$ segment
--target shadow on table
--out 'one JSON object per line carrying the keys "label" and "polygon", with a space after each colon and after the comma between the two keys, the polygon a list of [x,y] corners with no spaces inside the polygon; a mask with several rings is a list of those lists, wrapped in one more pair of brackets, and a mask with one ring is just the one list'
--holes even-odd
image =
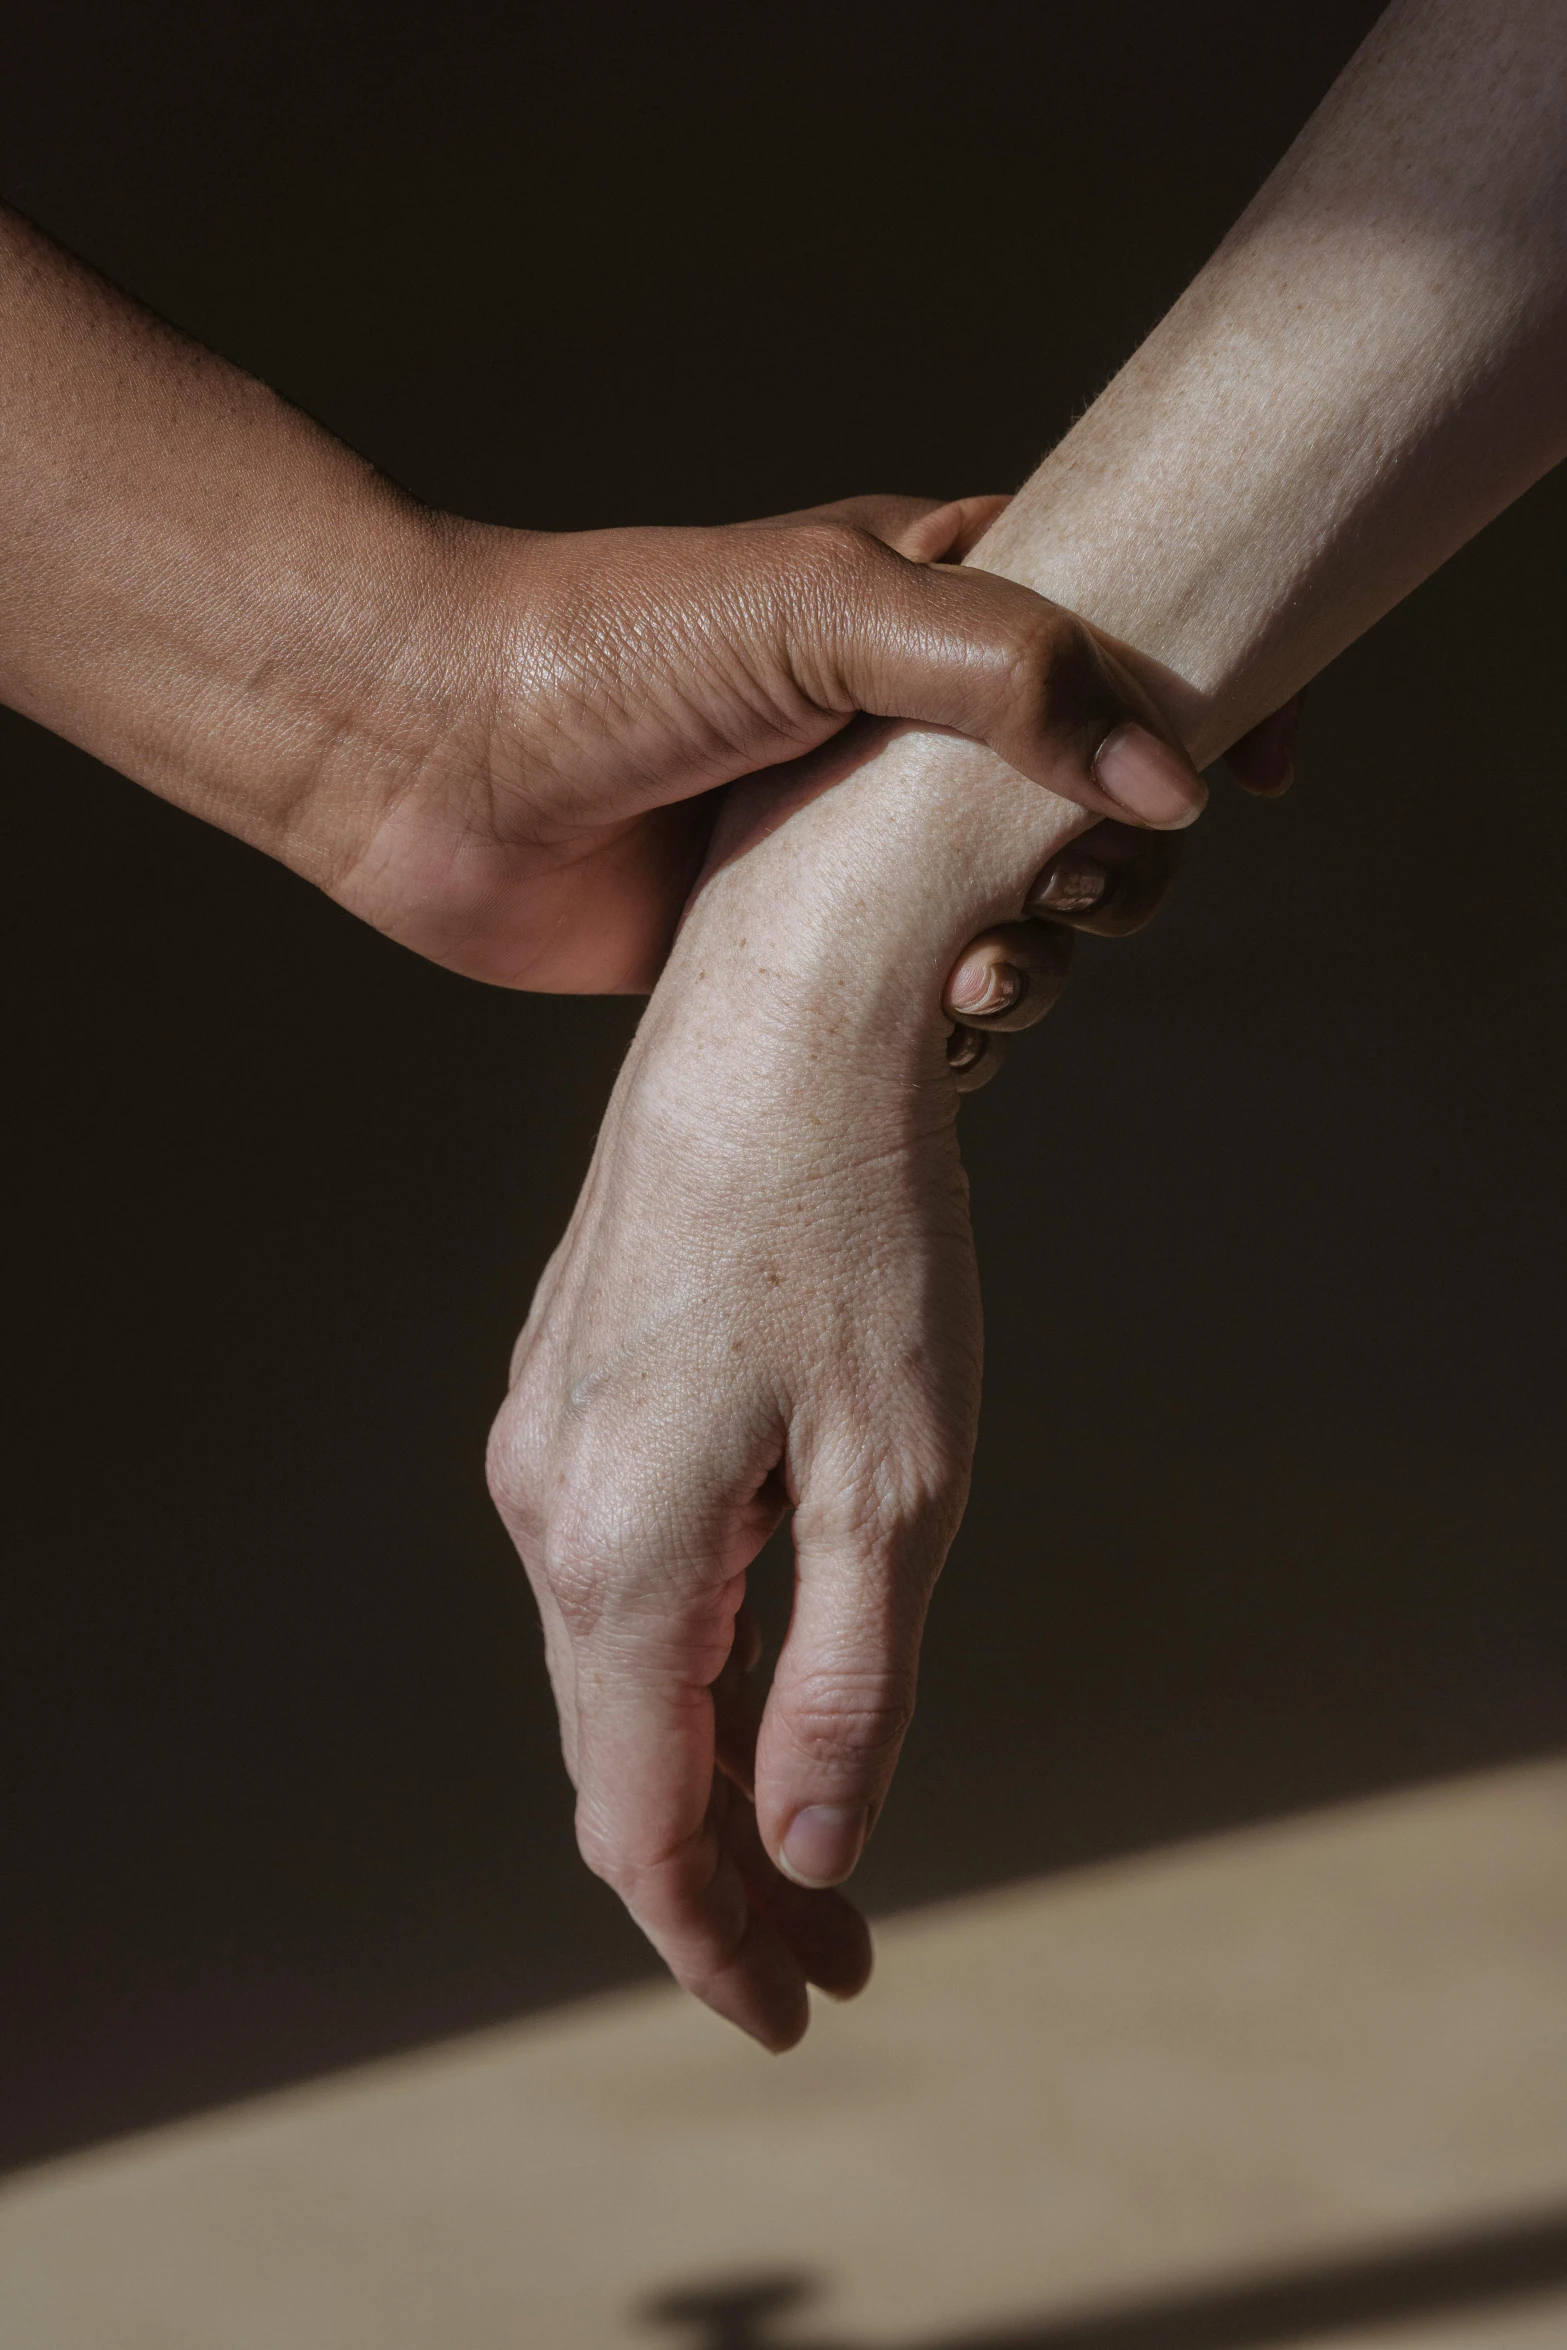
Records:
{"label": "shadow on table", "polygon": [[[909,2350],[1266,2350],[1364,2327],[1497,2305],[1567,2284],[1567,2206],[1427,2240],[1175,2291],[1163,2298],[1142,2298],[979,2331],[924,2337]],[[681,2350],[786,2350],[772,2323],[810,2300],[822,2281],[799,2272],[781,2272],[668,2291],[646,2304],[640,2314],[652,2326],[687,2329]],[[855,2350],[846,2339],[789,2333],[787,2350]]]}

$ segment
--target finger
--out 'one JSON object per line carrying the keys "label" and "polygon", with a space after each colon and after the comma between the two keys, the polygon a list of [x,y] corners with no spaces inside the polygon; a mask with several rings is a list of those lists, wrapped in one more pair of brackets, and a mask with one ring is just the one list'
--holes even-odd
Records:
{"label": "finger", "polygon": [[1106,822],[1077,837],[1046,865],[1028,890],[1024,911],[1034,919],[1106,937],[1128,936],[1150,920],[1164,899],[1184,845],[1182,836]]}
{"label": "finger", "polygon": [[807,1981],[839,1999],[852,1997],[864,1988],[872,1970],[873,1954],[869,1929],[859,1911],[837,1890],[802,1888],[781,1875],[767,1854],[758,1829],[753,1805],[735,1790],[729,1805],[723,1833],[753,1907],[778,1935],[800,1967]]}
{"label": "finger", "polygon": [[841,522],[867,532],[913,562],[962,562],[1010,501],[1009,495],[999,493],[944,500],[888,493],[856,496],[776,518],[778,524],[790,526],[812,522]]}
{"label": "finger", "polygon": [[720,1832],[724,1846],[736,1863],[748,1901],[779,1936],[809,1982],[840,1998],[852,1996],[868,1981],[871,1964],[870,1937],[864,1921],[854,1907],[834,1892],[802,1889],[780,1875],[764,1849],[755,1822],[753,1798],[756,1742],[764,1701],[751,1672],[760,1655],[760,1637],[748,1607],[737,1615],[735,1638],[728,1661],[713,1687],[719,1765],[730,1784],[730,1799],[721,1807]]}
{"label": "finger", "polygon": [[1257,796],[1280,797],[1290,788],[1295,776],[1295,748],[1300,725],[1304,695],[1298,694],[1233,745],[1225,756],[1230,772],[1245,789]]}
{"label": "finger", "polygon": [[997,926],[972,940],[949,978],[941,1007],[948,1017],[968,1027],[982,1027],[986,1033],[1009,1033],[1029,1028],[1053,1008],[1065,989],[1074,942],[1070,930],[1039,922]]}
{"label": "finger", "polygon": [[1007,1040],[1004,1035],[958,1025],[946,1041],[947,1064],[960,1094],[976,1091],[986,1085],[998,1073],[1006,1052]]}
{"label": "finger", "polygon": [[807,1499],[796,1512],[797,1577],[794,1610],[764,1714],[757,1755],[757,1818],[764,1845],[781,1871],[797,1885],[816,1888],[838,1884],[853,1871],[887,1791],[913,1710],[919,1644],[928,1596],[956,1521],[944,1506],[910,1510],[902,1524],[889,1523],[884,1504],[816,1513]]}
{"label": "finger", "polygon": [[711,1688],[729,1646],[729,1617],[670,1624],[656,1607],[639,1617],[622,1608],[576,1644],[578,1840],[589,1866],[614,1888],[682,1985],[771,2049],[795,2044],[809,2020],[803,1970],[777,1932],[754,1907],[721,1830],[727,1796],[722,1780],[715,1789],[716,1736]]}
{"label": "finger", "polygon": [[953,502],[958,517],[950,544],[940,554],[925,559],[958,563],[966,560],[993,524],[1011,503],[1011,494],[987,494],[967,497]]}
{"label": "finger", "polygon": [[998,926],[973,940],[949,977],[942,1010],[961,1027],[949,1044],[949,1060],[970,1089],[994,1076],[999,1061],[977,1051],[978,1035],[1024,1030],[1042,1018],[1061,998],[1069,972],[1071,932],[1082,929],[1099,936],[1126,936],[1145,925],[1161,904],[1183,847],[1182,837],[1105,822],[1080,835],[1041,870],[1024,901],[1029,924]]}
{"label": "finger", "polygon": [[926,564],[942,562],[952,564],[962,563],[1010,502],[1008,495],[998,493],[962,497],[933,507],[894,530],[868,520],[863,524],[908,561]]}
{"label": "finger", "polygon": [[974,568],[911,563],[867,533],[820,525],[820,534],[805,533],[781,587],[796,679],[819,704],[942,727],[985,744],[1019,773],[1096,814],[1162,829],[1179,829],[1194,820],[1207,799],[1203,780],[1143,689],[1080,620],[1013,581]]}

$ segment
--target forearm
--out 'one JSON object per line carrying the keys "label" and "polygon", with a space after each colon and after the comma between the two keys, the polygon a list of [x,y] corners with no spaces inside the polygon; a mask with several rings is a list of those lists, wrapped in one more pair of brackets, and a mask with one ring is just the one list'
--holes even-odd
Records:
{"label": "forearm", "polygon": [[[940,1004],[951,961],[977,929],[1018,916],[1035,870],[1088,818],[969,744],[910,732],[843,777],[763,777],[731,797],[717,852],[622,1072],[575,1219],[537,1295],[491,1450],[492,1485],[539,1593],[587,1857],[618,1887],[686,1983],[777,2048],[804,2028],[806,1978],[841,1991],[864,1974],[831,1910],[791,1908],[797,1889],[844,1879],[886,1792],[910,1709],[925,1600],[963,1506],[978,1406],[980,1314]],[[1543,8],[1507,18],[1535,48],[1486,89],[1499,2],[1400,11],[1188,299],[1004,517],[983,558],[1063,600],[1150,660],[1170,716],[1207,758],[1296,687],[1558,453],[1548,408],[1560,335],[1559,190],[1539,151],[1548,83],[1560,76]],[[736,1615],[746,1569],[788,1500],[793,1505],[794,1611],[754,1743],[730,1696],[747,1645]],[[1431,241],[1382,233],[1436,154],[1462,231],[1435,261]],[[715,1763],[755,1789],[755,1831],[714,1785]],[[1452,35],[1461,48],[1431,85],[1432,41]],[[778,1872],[770,1877],[741,1832],[758,1833]]]}
{"label": "forearm", "polygon": [[328,434],[255,380],[161,324],[13,214],[0,216],[0,698],[164,795],[327,881],[355,833],[357,805],[401,763],[414,768],[440,730],[431,702],[430,615],[453,581],[441,527]]}
{"label": "forearm", "polygon": [[1212,261],[992,531],[977,556],[1076,609],[1164,664],[1170,710],[1203,763],[1290,695],[1567,452],[1567,29],[1555,0],[1403,0],[1386,15]]}
{"label": "forearm", "polygon": [[[1200,761],[1207,761],[1296,689],[1564,453],[1567,442],[1567,204],[1563,173],[1564,43],[1558,10],[1544,1],[1420,0],[1391,10],[1211,264],[991,531],[974,560],[1009,572],[1138,648],[1149,680]],[[1016,915],[1030,876],[1080,819],[961,746],[905,739],[787,826],[752,879],[759,901],[820,891],[836,906],[852,878],[860,983],[877,956],[922,959],[933,986],[971,929]],[[746,887],[738,871],[720,877],[737,905]]]}
{"label": "forearm", "polygon": [[[711,791],[837,735],[860,710],[901,713],[987,743],[1035,781],[1061,780],[1058,713],[1039,680],[1087,641],[1080,625],[1010,580],[957,562],[996,503],[873,496],[745,527],[552,534],[495,528],[424,510],[266,387],[179,335],[0,207],[0,696],[149,787],[280,857],[379,928],[453,967],[502,984],[573,990],[646,987],[661,964],[712,825]],[[1119,774],[1150,821],[1171,823],[1201,802],[1201,778],[1165,746]],[[1087,764],[1099,736],[1073,746],[1086,805],[1121,804]]]}

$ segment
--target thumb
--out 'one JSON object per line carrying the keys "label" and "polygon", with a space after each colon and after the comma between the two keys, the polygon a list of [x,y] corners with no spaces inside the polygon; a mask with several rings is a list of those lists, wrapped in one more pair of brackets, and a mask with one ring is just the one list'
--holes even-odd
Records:
{"label": "thumb", "polygon": [[796,674],[819,703],[939,727],[983,743],[1018,772],[1097,815],[1157,829],[1180,829],[1195,819],[1206,803],[1206,785],[1153,701],[1111,650],[1081,619],[1014,581],[980,569],[909,561],[868,532],[835,529],[810,557],[803,548],[791,630]]}
{"label": "thumb", "polygon": [[769,1695],[757,1744],[755,1795],[757,1820],[766,1848],[784,1874],[806,1887],[835,1886],[852,1872],[888,1790],[914,1709],[919,1649],[929,1596],[956,1522],[943,1510],[938,1534],[928,1513],[901,1532],[879,1533],[841,1517],[835,1525],[817,1523],[804,1503],[796,1514],[797,1573],[794,1612]]}

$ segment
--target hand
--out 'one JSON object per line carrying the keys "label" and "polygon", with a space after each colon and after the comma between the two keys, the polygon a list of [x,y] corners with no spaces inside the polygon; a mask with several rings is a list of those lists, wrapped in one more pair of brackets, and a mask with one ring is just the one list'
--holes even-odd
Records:
{"label": "hand", "polygon": [[[980,1314],[955,1118],[958,1097],[928,1000],[918,1041],[828,1025],[829,994],[779,995],[762,972],[776,966],[765,911],[750,859],[711,882],[681,937],[615,1090],[580,1204],[536,1296],[491,1445],[490,1485],[538,1599],[585,1859],[617,1890],[681,1983],[771,2049],[790,2047],[807,2026],[806,1984],[852,1994],[869,1974],[869,1939],[856,1911],[831,1886],[851,1869],[893,1769],[910,1708],[924,1605],[964,1505],[979,1402]],[[744,1716],[745,1570],[792,1503],[798,1567],[796,1609],[759,1734]],[[704,986],[704,959],[749,983]]]}
{"label": "hand", "polygon": [[[1105,822],[1080,835],[1039,873],[1024,900],[1025,922],[996,926],[971,941],[947,980],[942,1009],[955,1025],[948,1042],[948,1062],[961,1093],[988,1083],[1001,1067],[1008,1035],[1033,1025],[1057,1005],[1066,986],[1076,930],[1103,937],[1127,937],[1146,925],[1162,904],[1183,850],[1183,837]],[[1303,696],[1297,695],[1232,746],[1224,760],[1235,779],[1256,796],[1277,798],[1290,788]]]}
{"label": "hand", "polygon": [[1122,938],[1142,928],[1158,910],[1175,872],[1182,845],[1181,835],[1146,833],[1106,821],[1081,834],[1043,868],[1024,898],[1025,921],[993,926],[969,942],[943,989],[942,1010],[956,1024],[947,1044],[948,1063],[960,1093],[978,1089],[999,1071],[1009,1035],[1030,1027],[1055,1007],[1066,987],[1075,932]]}
{"label": "hand", "polygon": [[[985,742],[1019,771],[1094,810],[1157,826],[1189,823],[1206,795],[1189,761],[1125,717],[1140,707],[1109,653],[1070,616],[998,574],[954,567],[1007,501],[871,497],[726,530],[616,530],[562,537],[443,524],[452,539],[424,666],[453,672],[443,693],[451,714],[432,745],[388,775],[411,777],[354,812],[358,837],[329,884],[338,900],[413,948],[474,976],[530,989],[583,992],[642,990],[652,985],[708,846],[722,785],[816,749],[864,712],[919,721]],[[1064,767],[1050,707],[1061,703],[1063,678],[1097,732]]]}
{"label": "hand", "polygon": [[[897,771],[921,745],[893,746],[885,806],[907,821],[907,841],[854,813],[874,735],[868,730],[784,775],[754,779],[729,795],[707,877],[617,1086],[582,1201],[535,1300],[491,1447],[491,1486],[538,1595],[585,1856],[620,1892],[682,1981],[772,2047],[804,2030],[808,1981],[844,1995],[869,1973],[865,1926],[831,1885],[850,1871],[890,1777],[911,1697],[925,1600],[962,1510],[979,1403],[979,1314],[954,1111],[971,1071],[953,1067],[942,1014],[1012,1028],[1041,1015],[1060,991],[1072,926],[1123,935],[1150,917],[1173,870],[1176,840],[1111,822],[1086,828],[1079,810],[982,761],[978,788],[937,833]],[[915,853],[939,903],[961,868],[1016,821],[1025,839],[1062,844],[1017,896],[1031,919],[986,928],[936,991],[944,958],[911,954],[922,920],[880,903],[865,845],[874,839],[889,871]],[[792,1502],[799,1566],[797,1614],[758,1736],[744,1602],[746,1568]],[[1063,686],[1048,712],[1063,776],[1098,734]],[[1130,706],[1160,722],[1128,676]],[[959,1030],[992,1056],[1001,1038]]]}
{"label": "hand", "polygon": [[[618,1083],[581,1202],[536,1297],[491,1445],[491,1487],[537,1592],[586,1858],[617,1888],[681,1981],[771,2047],[788,2046],[806,2026],[806,1983],[851,1992],[869,1969],[865,1928],[833,1886],[850,1872],[888,1785],[910,1709],[924,1606],[966,1498],[979,1397],[979,1307],[940,998],[945,955],[928,910],[880,887],[875,862],[922,876],[934,907],[954,894],[954,875],[1017,840],[1065,847],[1084,817],[981,757],[967,803],[921,804],[919,759],[934,750],[948,772],[957,747],[914,736],[822,793],[822,773],[742,787],[726,807],[722,840]],[[744,1711],[745,1571],[791,1504],[798,1565],[795,1613],[758,1733]],[[1064,693],[1053,710],[1061,765],[1081,757],[1081,716]],[[1048,904],[1081,891],[1091,860],[1080,854],[1040,888]],[[1107,873],[1128,833],[1092,835]],[[966,902],[1004,905],[1012,885],[984,883]]]}
{"label": "hand", "polygon": [[723,785],[826,743],[859,712],[920,721],[984,743],[1038,782],[1058,751],[1045,716],[1059,673],[1084,670],[1106,722],[1058,785],[1093,810],[1160,825],[1189,821],[1204,795],[1190,763],[1124,724],[1124,698],[1086,631],[1023,584],[958,564],[1007,501],[864,498],[735,528],[548,534],[485,527],[423,509],[273,393],[157,320],[0,205],[0,697],[171,799],[276,855],[394,937],[456,969],[510,986],[587,991],[651,986],[704,853]]}
{"label": "hand", "polygon": [[[848,1994],[870,1971],[864,1922],[832,1886],[850,1871],[888,1785],[910,1706],[925,1602],[963,1508],[979,1402],[979,1311],[954,1113],[967,1074],[953,1070],[942,1013],[1000,958],[1027,979],[1007,1007],[965,1016],[1022,1026],[1055,999],[1071,924],[1114,936],[1153,912],[1174,864],[1170,836],[1100,823],[980,759],[977,788],[938,831],[901,774],[922,744],[893,745],[882,817],[855,812],[861,786],[889,765],[862,739],[729,795],[707,877],[617,1085],[582,1201],[536,1297],[491,1445],[491,1488],[537,1592],[585,1856],[617,1888],[681,1981],[771,2047],[788,2046],[806,2026],[806,1983]],[[938,905],[963,867],[1016,824],[1025,840],[1062,845],[1018,895],[1035,920],[992,925],[958,961],[943,1001],[919,911],[879,902],[866,842],[928,876]],[[792,1503],[798,1563],[796,1614],[761,1724],[746,1678],[745,1570]],[[1097,729],[1063,684],[1051,705],[1056,773],[1072,772]],[[1128,706],[1161,723],[1128,675]]]}

